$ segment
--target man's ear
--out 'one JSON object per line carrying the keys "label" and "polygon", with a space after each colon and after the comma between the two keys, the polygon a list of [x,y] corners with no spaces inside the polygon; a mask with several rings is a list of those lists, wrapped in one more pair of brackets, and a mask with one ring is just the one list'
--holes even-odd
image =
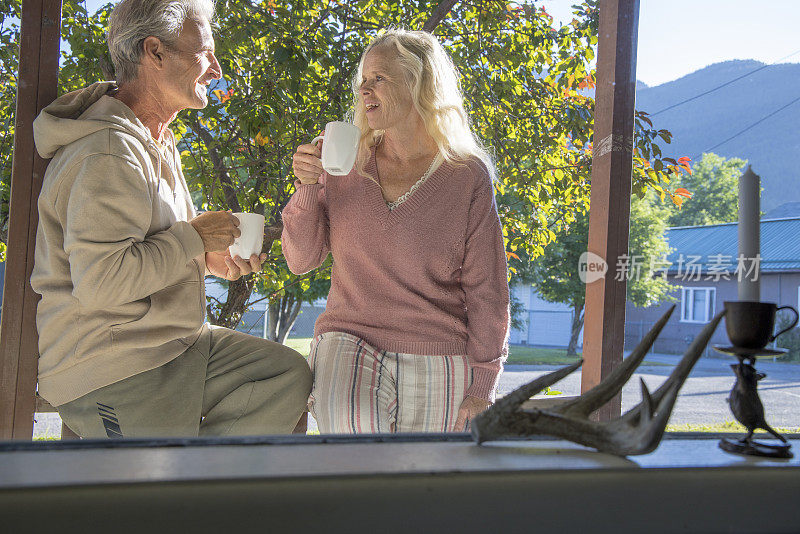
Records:
{"label": "man's ear", "polygon": [[148,36],[142,43],[143,48],[142,63],[149,63],[158,69],[162,69],[166,51],[164,44],[156,37],[152,36]]}

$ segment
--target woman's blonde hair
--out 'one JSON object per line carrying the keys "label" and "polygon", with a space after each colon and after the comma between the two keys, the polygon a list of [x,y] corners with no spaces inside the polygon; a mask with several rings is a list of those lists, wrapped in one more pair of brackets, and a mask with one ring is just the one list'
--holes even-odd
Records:
{"label": "woman's blonde hair", "polygon": [[374,38],[362,54],[357,71],[353,79],[354,104],[350,113],[354,124],[362,130],[359,148],[359,160],[356,167],[361,174],[369,149],[380,141],[383,131],[370,129],[361,100],[361,87],[364,61],[369,52],[378,48],[394,50],[398,53],[397,63],[403,68],[404,76],[414,107],[421,117],[428,133],[436,143],[442,156],[447,160],[463,161],[471,157],[477,157],[486,165],[491,177],[495,178],[491,157],[471,128],[471,122],[463,106],[463,97],[457,71],[452,61],[436,38],[427,32],[398,29],[388,29]]}

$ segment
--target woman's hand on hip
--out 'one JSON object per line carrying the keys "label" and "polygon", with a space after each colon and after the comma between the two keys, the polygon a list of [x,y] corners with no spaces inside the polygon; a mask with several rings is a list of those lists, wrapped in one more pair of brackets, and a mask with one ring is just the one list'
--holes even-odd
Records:
{"label": "woman's hand on hip", "polygon": [[305,144],[299,146],[293,157],[293,170],[294,174],[302,184],[316,184],[324,171],[321,160],[321,150],[317,145],[309,144]]}
{"label": "woman's hand on hip", "polygon": [[462,402],[459,408],[456,421],[453,430],[457,432],[466,430],[469,422],[476,416],[488,408],[492,404],[490,401],[470,396],[466,396]]}

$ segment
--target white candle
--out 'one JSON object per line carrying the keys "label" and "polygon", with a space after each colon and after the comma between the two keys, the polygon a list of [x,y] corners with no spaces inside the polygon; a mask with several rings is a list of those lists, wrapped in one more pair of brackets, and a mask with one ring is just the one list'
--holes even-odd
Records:
{"label": "white candle", "polygon": [[755,258],[760,258],[760,177],[753,172],[749,165],[744,174],[740,176],[739,181],[738,235],[739,257],[744,259],[738,265],[742,272],[738,273],[738,300],[743,301],[760,301],[760,261]]}

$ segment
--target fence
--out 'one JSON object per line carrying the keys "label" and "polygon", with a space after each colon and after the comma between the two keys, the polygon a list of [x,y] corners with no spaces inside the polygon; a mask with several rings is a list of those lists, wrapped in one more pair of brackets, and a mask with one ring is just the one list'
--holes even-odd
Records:
{"label": "fence", "polygon": [[[684,353],[696,336],[682,332],[677,332],[668,325],[662,331],[648,353],[679,354]],[[624,351],[628,352],[634,349],[655,324],[655,321],[627,321],[625,329]],[[714,343],[712,340],[703,352],[703,356],[708,356],[717,354],[711,347]],[[700,328],[697,329],[699,334]],[[705,325],[698,325],[701,327]]]}
{"label": "fence", "polygon": [[[567,347],[571,334],[572,312],[568,310],[529,310],[523,314],[523,326],[518,329],[512,329],[509,338],[509,343],[549,347]],[[649,351],[651,353],[682,354],[689,346],[696,335],[672,328],[668,325],[661,333]],[[625,327],[624,350],[627,352],[633,350],[654,325],[655,321],[627,321]],[[704,356],[716,354],[710,346],[704,352]],[[582,349],[582,332],[578,342],[578,349]]]}
{"label": "fence", "polygon": [[[573,313],[569,310],[529,310],[523,313],[522,328],[511,330],[509,337],[509,343],[549,347],[567,347],[570,339]],[[676,333],[669,326],[662,331],[649,353],[682,354],[693,340],[695,336]],[[305,303],[290,335],[294,337],[311,337],[313,333],[314,323],[325,307],[316,307]],[[651,321],[626,321],[624,348],[626,352],[633,350],[655,323]],[[236,330],[263,337],[264,331],[265,315],[263,311],[247,311]],[[578,341],[578,351],[582,348],[582,332]],[[708,347],[703,355],[710,355],[714,350]]]}
{"label": "fence", "polygon": [[[311,304],[304,303],[289,335],[292,337],[313,337],[314,325],[317,318],[324,310],[324,306],[315,306]],[[261,337],[266,337],[266,327],[268,320],[265,310],[248,310],[244,314],[236,330],[256,336]]]}

